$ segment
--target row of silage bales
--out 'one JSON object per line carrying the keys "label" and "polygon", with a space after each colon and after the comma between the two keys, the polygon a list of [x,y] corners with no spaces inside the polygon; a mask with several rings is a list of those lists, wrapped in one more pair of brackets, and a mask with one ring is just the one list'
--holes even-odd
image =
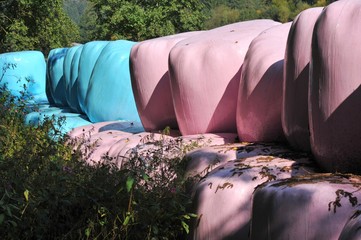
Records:
{"label": "row of silage bales", "polygon": [[121,40],[117,41],[95,41],[67,48],[52,49],[49,54],[48,58],[47,73],[47,78],[46,82],[48,99],[52,106],[39,112],[30,113],[27,117],[27,122],[38,122],[53,115],[57,117],[65,117],[62,132],[66,133],[75,127],[90,124],[91,122],[110,121],[119,120],[133,122],[140,122],[136,108],[130,82],[129,61],[130,50],[134,43],[130,41]]}

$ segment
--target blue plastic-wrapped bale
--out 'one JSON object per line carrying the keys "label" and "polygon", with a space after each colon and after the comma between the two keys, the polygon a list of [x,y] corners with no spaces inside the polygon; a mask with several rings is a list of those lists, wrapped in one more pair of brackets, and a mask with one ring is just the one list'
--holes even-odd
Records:
{"label": "blue plastic-wrapped bale", "polygon": [[85,112],[91,121],[94,122],[118,120],[140,121],[139,115],[137,110],[131,85],[129,65],[130,51],[135,42],[123,40],[110,42],[102,51],[94,68],[89,84],[89,86],[85,103],[86,108]]}
{"label": "blue plastic-wrapped bale", "polygon": [[70,113],[70,109],[68,108],[62,108],[56,107],[49,105],[41,105],[38,110],[28,113],[25,117],[25,123],[28,124],[33,125],[37,125],[44,121],[47,118],[52,118],[53,115],[55,117],[62,113]]}
{"label": "blue plastic-wrapped bale", "polygon": [[72,113],[70,108],[62,108],[47,106],[43,105],[38,111],[32,112],[26,115],[25,120],[25,124],[37,125],[43,123],[47,119],[53,119],[55,120],[54,124],[55,128],[63,134],[67,133],[75,128],[91,124],[91,123],[86,116],[78,113]]}
{"label": "blue plastic-wrapped bale", "polygon": [[[78,83],[79,63],[80,57],[83,49],[83,45],[77,45],[79,46],[72,47],[68,52],[67,57],[64,62],[64,71],[65,75],[66,79],[66,97],[68,105],[72,111],[80,113],[82,113],[82,111],[79,104],[78,95]],[[68,55],[70,55],[69,58],[70,61],[66,60],[68,59]],[[68,72],[65,71],[66,67]]]}
{"label": "blue plastic-wrapped bale", "polygon": [[42,102],[47,101],[45,90],[46,65],[44,55],[39,51],[23,51],[19,52],[13,52],[0,54],[0,64],[1,68],[0,79],[0,86],[6,85],[13,95],[20,96],[22,92],[26,89],[25,95],[29,95],[33,98],[35,102]]}
{"label": "blue plastic-wrapped bale", "polygon": [[[73,60],[78,49],[83,47],[81,46],[83,45],[79,45],[69,48],[64,59],[63,68],[66,93],[65,91],[66,96],[66,100],[68,105],[72,110],[77,111],[76,107],[72,107],[72,101],[71,103],[72,93],[72,82],[75,82],[73,81],[72,81],[73,65]],[[76,67],[78,67],[79,57],[76,64]],[[73,76],[77,78],[77,74]],[[76,69],[76,72],[78,72],[78,69]]]}
{"label": "blue plastic-wrapped bale", "polygon": [[68,48],[59,48],[51,50],[48,56],[47,73],[47,86],[48,90],[47,94],[50,99],[49,102],[53,103],[57,106],[63,106],[63,107],[68,105],[66,99],[66,88],[64,75],[63,66],[64,60],[68,50]]}
{"label": "blue plastic-wrapped bale", "polygon": [[[93,41],[86,43],[83,47],[82,52],[79,60],[79,64],[78,68],[79,70],[78,74],[77,87],[77,95],[80,107],[83,113],[85,110],[85,106],[84,106],[89,84],[90,78],[95,64],[100,54],[103,49],[110,41]],[[106,71],[106,68],[103,70]]]}

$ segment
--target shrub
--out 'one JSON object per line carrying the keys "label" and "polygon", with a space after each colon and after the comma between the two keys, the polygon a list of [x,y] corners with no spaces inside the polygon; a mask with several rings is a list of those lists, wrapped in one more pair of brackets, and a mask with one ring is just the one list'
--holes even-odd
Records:
{"label": "shrub", "polygon": [[61,126],[63,119],[57,124],[54,119],[47,119],[35,126],[24,125],[24,117],[29,108],[24,98],[11,96],[5,86],[0,91],[0,170],[0,239],[177,239],[184,238],[188,231],[188,221],[195,215],[188,212],[191,202],[186,190],[187,179],[183,178],[185,160],[184,153],[195,145],[184,144],[180,139],[167,138],[155,139],[150,138],[129,151],[128,156],[122,168],[118,169],[106,155],[102,163],[92,166],[86,164],[83,154],[72,146],[67,136],[61,135],[54,126]]}

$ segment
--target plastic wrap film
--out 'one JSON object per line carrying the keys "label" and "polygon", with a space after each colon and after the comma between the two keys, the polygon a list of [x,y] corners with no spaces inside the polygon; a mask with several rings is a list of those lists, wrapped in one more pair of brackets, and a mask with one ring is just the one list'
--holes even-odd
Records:
{"label": "plastic wrap film", "polygon": [[[89,82],[96,62],[100,54],[103,49],[110,41],[93,41],[85,44],[84,45],[80,56],[78,69],[77,92],[77,96],[81,110],[85,113],[85,101],[88,89]],[[106,71],[106,69],[103,70]]]}
{"label": "plastic wrap film", "polygon": [[316,170],[315,166],[307,154],[298,154],[280,145],[272,144],[235,143],[221,146],[214,146],[198,149],[188,154],[187,157],[189,160],[187,171],[188,175],[194,176],[198,174],[202,177],[200,181],[195,184],[192,189],[194,212],[198,216],[191,225],[190,239],[197,239],[201,240],[206,239],[220,240],[225,239],[248,239],[252,209],[252,198],[254,190],[258,185],[266,182],[303,175]]}
{"label": "plastic wrap film", "polygon": [[357,240],[361,239],[361,209],[359,205],[356,210],[351,215],[343,228],[339,238],[339,240]]}
{"label": "plastic wrap film", "polygon": [[176,116],[180,131],[184,135],[203,133],[232,132],[236,132],[236,108],[238,89],[240,78],[241,67],[249,45],[254,38],[263,31],[271,27],[280,24],[271,20],[254,20],[252,21],[240,22],[213,29],[181,41],[172,48],[169,58],[169,68],[171,79],[171,85]]}
{"label": "plastic wrap film", "polygon": [[135,42],[123,40],[117,40],[109,43],[103,50],[99,56],[90,79],[86,98],[84,104],[86,114],[92,122],[110,121],[117,120],[126,120],[140,122],[140,120],[136,106],[131,85],[129,63],[130,51]]}
{"label": "plastic wrap film", "polygon": [[361,183],[360,177],[347,175],[318,174],[314,174],[270,182],[257,188],[254,194],[252,212],[251,235],[250,239],[254,240],[273,239],[288,239],[299,240],[303,239],[332,240],[338,240],[345,224],[357,208],[357,199],[360,199],[361,195],[360,187]]}
{"label": "plastic wrap film", "polygon": [[176,119],[171,91],[168,67],[168,58],[170,50],[177,42],[200,33],[201,32],[189,32],[147,40],[139,43],[133,46],[130,57],[131,65],[131,76],[133,92],[139,114],[144,127],[146,131],[161,130],[168,126],[173,129],[177,129],[178,127]]}
{"label": "plastic wrap film", "polygon": [[288,38],[285,57],[284,68],[283,96],[282,115],[282,126],[286,137],[291,146],[297,149],[305,151],[310,151],[310,137],[308,115],[309,66],[311,57],[311,45],[313,29],[318,17],[324,8],[320,7],[318,8],[311,8],[302,12],[294,19]]}
{"label": "plastic wrap film", "polygon": [[315,26],[313,37],[312,48],[309,111],[311,142],[311,148],[316,160],[325,170],[335,172],[344,172],[361,173],[361,143],[360,139],[361,133],[361,89],[360,85],[361,81],[361,70],[360,66],[361,58],[361,47],[359,40],[361,33],[361,13],[361,2],[357,1],[341,0],[333,3],[326,7],[320,16]]}
{"label": "plastic wrap film", "polygon": [[77,100],[77,91],[76,87],[77,87],[78,70],[79,60],[81,52],[83,45],[79,45],[69,48],[68,50],[64,60],[63,67],[65,83],[65,88],[66,100],[68,104],[68,105],[73,111],[77,112],[81,112],[79,108],[79,104]]}
{"label": "plastic wrap film", "polygon": [[281,121],[282,98],[283,68],[286,45],[288,34],[292,23],[287,23],[269,29],[263,32],[253,40],[246,55],[242,70],[237,105],[237,129],[240,140],[253,142],[270,141],[282,141],[284,138]]}
{"label": "plastic wrap film", "polygon": [[37,51],[23,51],[19,52],[13,52],[0,54],[0,86],[6,85],[8,89],[13,95],[17,96],[21,96],[21,92],[24,92],[25,89],[27,94],[36,102],[47,102],[47,97],[45,92],[46,80],[46,64],[44,56],[41,52]]}
{"label": "plastic wrap film", "polygon": [[68,48],[58,48],[52,49],[49,53],[47,63],[47,80],[46,82],[48,90],[48,96],[49,102],[54,104],[60,107],[67,107],[68,105],[66,98],[66,85],[64,75],[64,70],[63,66],[64,60],[68,50]]}

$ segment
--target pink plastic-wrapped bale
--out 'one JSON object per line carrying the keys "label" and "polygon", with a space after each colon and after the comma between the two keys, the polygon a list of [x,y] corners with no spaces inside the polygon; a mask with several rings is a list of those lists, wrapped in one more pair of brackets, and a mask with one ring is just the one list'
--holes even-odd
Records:
{"label": "pink plastic-wrapped bale", "polygon": [[169,68],[174,107],[179,128],[183,135],[203,133],[236,132],[236,106],[241,67],[248,48],[251,41],[260,33],[266,29],[280,24],[271,20],[252,20],[228,25],[207,31],[186,39],[176,44],[172,49],[169,56]]}
{"label": "pink plastic-wrapped bale", "polygon": [[72,138],[82,138],[94,135],[95,134],[103,132],[118,132],[118,131],[130,133],[138,133],[143,131],[144,130],[141,124],[135,122],[123,121],[108,121],[104,122],[94,123],[93,124],[73,129],[72,131],[67,134]]}
{"label": "pink plastic-wrapped bale", "polygon": [[361,197],[361,181],[360,177],[348,175],[316,174],[276,181],[262,185],[255,190],[253,201],[251,231],[251,240],[276,239],[288,239],[299,240],[303,239],[332,240],[338,240],[345,224],[357,208],[358,199]]}
{"label": "pink plastic-wrapped bale", "polygon": [[[115,166],[121,167],[134,153],[148,155],[145,151],[154,152],[161,148],[170,144],[172,147],[166,151],[162,151],[165,157],[179,157],[179,148],[186,151],[187,147],[215,145],[219,145],[234,142],[236,134],[212,134],[192,135],[183,137],[179,136],[170,136],[159,133],[139,132],[141,126],[129,123],[130,122],[112,121],[110,122],[101,122],[76,128],[68,133],[70,143],[73,143],[75,149],[80,148],[86,161],[90,164],[106,162],[117,165]],[[162,140],[162,144],[158,143]]]}
{"label": "pink plastic-wrapped bale", "polygon": [[310,151],[310,137],[308,117],[308,103],[309,69],[309,65],[311,57],[311,45],[313,29],[318,17],[324,9],[320,7],[318,8],[311,8],[302,12],[294,19],[288,38],[284,63],[283,97],[282,114],[282,126],[286,137],[291,146],[297,149],[305,151]]}
{"label": "pink plastic-wrapped bale", "polygon": [[[194,198],[193,199],[194,209],[192,210],[198,217],[191,225],[190,238],[199,240],[208,239],[216,240],[229,239],[248,239],[251,215],[252,201],[252,197],[255,187],[262,183],[279,179],[289,178],[293,176],[303,175],[310,171],[314,171],[314,166],[307,155],[297,154],[283,147],[272,144],[243,144],[241,143],[237,146],[221,146],[213,147],[214,151],[209,148],[201,150],[207,152],[207,154],[194,154],[194,151],[187,156],[190,160],[187,174],[192,176],[197,173],[204,176],[200,182],[193,187]],[[209,166],[205,168],[206,162],[209,162]]]}
{"label": "pink plastic-wrapped bale", "polygon": [[143,126],[146,131],[162,130],[168,126],[173,129],[177,129],[178,127],[174,110],[168,69],[168,58],[171,48],[178,42],[186,38],[197,34],[200,32],[186,32],[188,33],[183,33],[149,40],[141,42],[132,47],[130,58],[132,87],[136,104]]}
{"label": "pink plastic-wrapped bale", "polygon": [[285,51],[287,39],[291,23],[287,23],[269,29],[263,32],[257,37],[252,42],[247,53],[242,69],[237,106],[237,129],[239,137],[242,141],[256,142],[265,141],[282,141],[284,137],[281,120],[282,98],[283,68]]}
{"label": "pink plastic-wrapped bale", "polygon": [[[130,138],[134,136],[133,134],[125,132],[119,131],[104,131],[93,135],[89,138],[89,142],[90,146],[92,146],[91,152],[87,155],[85,155],[85,160],[89,165],[104,163],[115,163],[112,161],[112,157],[109,153],[109,151],[112,147],[114,145],[121,140],[125,142]],[[88,153],[85,151],[85,148],[83,148],[83,153]]]}
{"label": "pink plastic-wrapped bale", "polygon": [[109,149],[108,154],[110,161],[114,164],[119,168],[123,167],[125,163],[134,158],[134,156],[141,156],[144,160],[151,158],[153,154],[160,154],[163,158],[170,157],[174,157],[170,151],[159,151],[162,147],[157,143],[162,140],[164,144],[168,141],[172,141],[173,137],[168,136],[160,134],[155,134],[147,132],[141,132],[143,133],[134,134],[125,138],[121,139],[114,143]]}
{"label": "pink plastic-wrapped bale", "polygon": [[361,77],[361,69],[360,65],[361,59],[361,46],[359,40],[361,36],[361,1],[348,1],[342,0],[333,3],[326,7],[316,23],[314,31],[312,47],[310,94],[309,104],[310,108],[310,120],[311,148],[317,162],[328,171],[361,173],[361,143],[360,139],[361,133]]}
{"label": "pink plastic-wrapped bale", "polygon": [[357,240],[361,239],[361,209],[359,205],[356,211],[354,211],[354,213],[350,217],[343,228],[339,238],[339,240]]}

